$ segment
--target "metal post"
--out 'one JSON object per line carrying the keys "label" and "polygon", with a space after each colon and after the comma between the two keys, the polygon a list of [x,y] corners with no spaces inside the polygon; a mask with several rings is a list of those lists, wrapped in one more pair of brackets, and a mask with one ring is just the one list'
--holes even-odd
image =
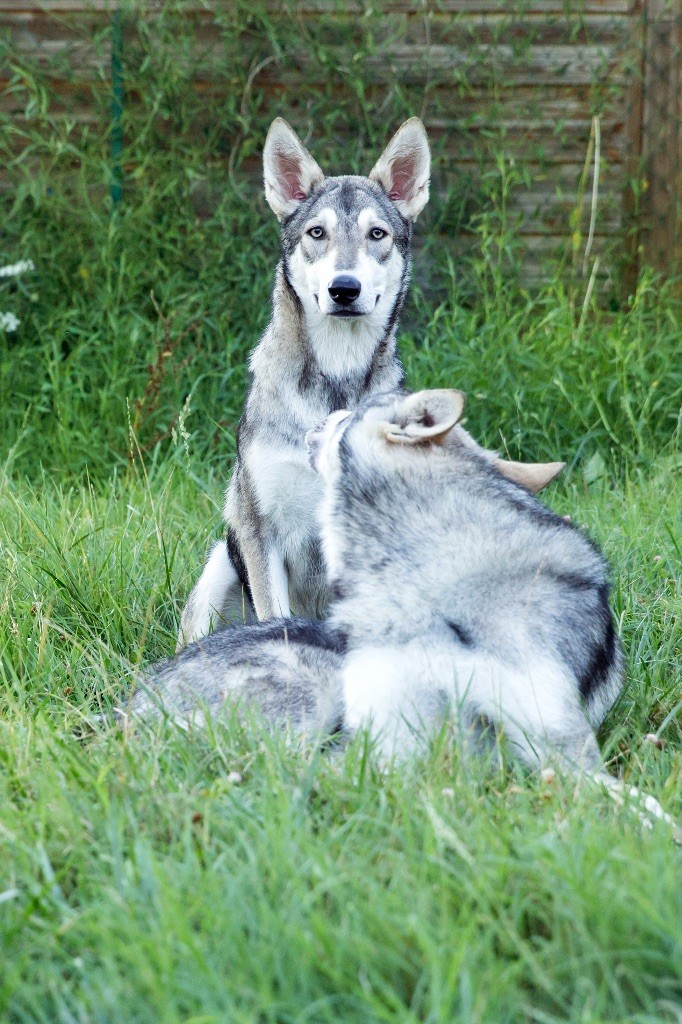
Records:
{"label": "metal post", "polygon": [[122,199],[123,191],[122,153],[123,149],[122,119],[124,98],[124,90],[122,60],[123,54],[123,21],[120,7],[117,7],[113,14],[111,41],[111,70],[112,92],[110,146],[110,153],[112,165],[112,176],[110,192],[113,209],[118,207]]}

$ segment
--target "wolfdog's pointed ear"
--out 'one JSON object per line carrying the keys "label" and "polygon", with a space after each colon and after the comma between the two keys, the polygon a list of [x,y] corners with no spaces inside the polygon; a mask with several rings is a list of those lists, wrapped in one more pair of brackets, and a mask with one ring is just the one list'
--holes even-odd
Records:
{"label": "wolfdog's pointed ear", "polygon": [[265,194],[268,202],[274,213],[280,220],[294,212],[299,202],[307,198],[314,186],[323,181],[324,175],[319,166],[305,148],[296,134],[286,121],[278,117],[273,121],[266,138],[263,157]]}
{"label": "wolfdog's pointed ear", "polygon": [[462,392],[448,389],[422,391],[409,396],[396,404],[391,422],[385,424],[384,433],[387,441],[400,444],[443,444],[448,434],[460,419],[466,403],[466,397]]}
{"label": "wolfdog's pointed ear", "polygon": [[423,123],[417,117],[412,117],[404,123],[393,137],[370,173],[369,178],[379,184],[404,218],[411,221],[415,220],[429,199],[430,154],[427,136]]}
{"label": "wolfdog's pointed ear", "polygon": [[549,484],[565,467],[566,463],[562,462],[542,463],[537,464],[508,461],[497,459],[495,465],[499,472],[508,479],[524,487],[533,493],[537,493]]}

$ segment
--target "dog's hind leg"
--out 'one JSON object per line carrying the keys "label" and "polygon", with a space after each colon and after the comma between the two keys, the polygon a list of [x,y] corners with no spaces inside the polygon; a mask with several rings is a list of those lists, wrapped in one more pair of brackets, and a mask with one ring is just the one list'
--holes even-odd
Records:
{"label": "dog's hind leg", "polygon": [[[464,694],[477,711],[504,733],[516,757],[530,768],[538,768],[553,761],[564,768],[592,773],[600,769],[602,761],[594,732],[584,713],[574,681],[560,666],[550,660],[531,658],[528,665],[513,666],[493,658],[483,658],[475,662]],[[459,687],[467,683],[467,674],[460,668]]]}
{"label": "dog's hind leg", "polygon": [[254,622],[255,618],[251,604],[229,553],[226,542],[222,540],[214,545],[202,574],[191,593],[182,614],[176,649],[180,650],[188,644],[226,625],[237,623]]}
{"label": "dog's hind leg", "polygon": [[[519,759],[532,768],[555,762],[562,771],[591,780],[604,787],[611,798],[619,804],[629,806],[645,828],[651,829],[655,820],[663,822],[671,831],[675,842],[682,843],[682,830],[654,797],[608,774],[603,767],[603,761],[594,732],[577,697],[573,700],[569,689],[560,685],[560,676],[555,676],[552,685],[532,685],[533,681],[526,678],[526,694],[520,688],[514,694],[514,681],[523,678],[514,673],[508,673],[504,679],[507,707],[499,705],[493,714],[486,708],[488,715],[502,725],[505,733]],[[562,699],[557,703],[556,698],[563,688]],[[551,673],[547,672],[546,682],[551,682]]]}

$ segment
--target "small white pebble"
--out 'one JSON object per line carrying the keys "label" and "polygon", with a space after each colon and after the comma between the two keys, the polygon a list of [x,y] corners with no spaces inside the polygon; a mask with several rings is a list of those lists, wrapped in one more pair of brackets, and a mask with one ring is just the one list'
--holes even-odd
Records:
{"label": "small white pebble", "polygon": [[240,773],[235,771],[231,771],[227,776],[227,781],[232,784],[237,785],[241,784],[243,780]]}
{"label": "small white pebble", "polygon": [[554,769],[550,767],[545,767],[547,768],[542,769],[540,774],[543,782],[548,784],[552,783],[555,779],[556,773]]}
{"label": "small white pebble", "polygon": [[659,562],[662,560],[662,556],[660,555],[656,555],[653,557],[653,561],[655,562]]}
{"label": "small white pebble", "polygon": [[450,797],[448,798],[454,797],[455,793],[454,789],[450,787],[443,787],[441,790],[441,795],[445,797]]}
{"label": "small white pebble", "polygon": [[570,523],[572,519],[571,515],[568,514],[563,516],[563,520],[568,523]]}

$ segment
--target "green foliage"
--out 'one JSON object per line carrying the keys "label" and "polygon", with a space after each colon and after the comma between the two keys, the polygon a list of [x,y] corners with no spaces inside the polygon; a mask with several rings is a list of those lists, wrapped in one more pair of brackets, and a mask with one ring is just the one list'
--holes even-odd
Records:
{"label": "green foliage", "polygon": [[[478,439],[527,458],[565,458],[570,468],[548,498],[553,507],[585,524],[613,563],[613,603],[628,654],[631,685],[600,736],[610,766],[657,796],[671,813],[682,818],[682,649],[679,305],[648,275],[620,307],[597,303],[579,269],[586,219],[578,208],[565,256],[535,291],[523,286],[514,192],[529,179],[527,166],[492,127],[504,73],[466,42],[467,22],[451,19],[468,60],[395,79],[374,58],[417,24],[370,4],[340,22],[242,2],[220,5],[218,36],[205,30],[208,15],[178,4],[129,6],[124,23],[124,201],[111,208],[110,95],[104,80],[93,88],[81,73],[83,52],[106,73],[111,27],[97,16],[68,19],[76,55],[31,64],[10,48],[11,76],[2,109],[19,108],[26,117],[3,118],[0,140],[12,187],[1,195],[0,265],[31,257],[37,270],[1,287],[22,327],[0,338],[0,1016],[9,1022],[320,1024],[327,1021],[462,1024],[656,1024],[679,1021],[682,992],[680,857],[664,828],[643,833],[635,816],[588,785],[528,778],[506,763],[487,773],[461,761],[445,733],[422,764],[380,776],[360,737],[347,753],[330,757],[293,749],[249,723],[226,720],[206,732],[186,733],[169,726],[120,734],[91,718],[122,700],[137,666],[171,653],[180,607],[217,529],[246,377],[245,358],[266,321],[277,247],[277,227],[260,194],[258,162],[266,127],[276,113],[288,117],[330,171],[368,170],[391,129],[409,114],[439,111],[446,90],[465,101],[483,81],[491,102],[469,116],[481,142],[479,174],[452,178],[441,140],[436,140],[436,194],[419,233],[416,275],[400,344],[411,386],[456,385],[470,393],[469,424]],[[500,16],[496,32],[518,61],[527,45]],[[56,74],[72,77],[71,110],[49,88]],[[454,239],[463,226],[478,243],[465,251]],[[594,111],[609,100],[596,89]]]}
{"label": "green foliage", "polygon": [[546,285],[537,296],[488,281],[482,303],[472,310],[458,306],[454,297],[434,309],[422,337],[405,337],[403,350],[409,382],[439,386],[465,383],[470,398],[469,413],[473,431],[491,444],[527,458],[565,458],[572,466],[598,452],[613,476],[627,466],[646,465],[655,450],[679,451],[682,389],[682,368],[677,357],[681,325],[678,311],[656,283],[644,280],[627,309],[616,313],[595,309],[581,326],[570,298],[560,281]]}
{"label": "green foliage", "polygon": [[[674,1022],[682,996],[680,858],[665,827],[642,833],[637,817],[588,784],[558,779],[549,785],[502,764],[487,772],[460,761],[447,733],[439,737],[425,762],[380,775],[360,739],[345,754],[321,755],[288,747],[253,724],[226,720],[205,732],[187,732],[169,725],[121,733],[91,722],[92,711],[120,701],[138,662],[170,653],[179,602],[204,554],[207,524],[218,515],[219,478],[203,490],[187,476],[181,444],[161,463],[143,473],[139,463],[107,486],[64,489],[45,476],[38,487],[6,480],[0,500],[0,667],[3,702],[0,731],[0,1018],[13,1022],[302,1021],[501,1022]],[[599,481],[554,489],[552,505],[588,526],[614,563],[614,604],[630,656],[631,686],[601,737],[610,766],[657,795],[672,814],[682,815],[682,726],[679,662],[682,617],[678,539],[682,534],[682,484],[669,460],[647,479],[638,474],[614,489]],[[642,737],[653,729],[662,737],[661,751]]]}
{"label": "green foliage", "polygon": [[[676,353],[680,317],[655,281],[646,280],[618,313],[597,308],[575,258],[587,230],[583,185],[561,271],[555,263],[539,289],[524,291],[515,196],[543,167],[542,144],[525,141],[523,153],[503,133],[498,107],[508,102],[507,78],[526,60],[535,22],[523,22],[523,5],[513,4],[483,27],[463,16],[417,19],[368,4],[357,17],[339,2],[332,18],[304,16],[293,2],[276,9],[260,0],[189,12],[184,4],[132,4],[123,11],[122,68],[126,94],[123,116],[123,201],[112,210],[110,194],[117,163],[110,155],[111,103],[106,77],[112,28],[108,16],[61,15],[56,22],[73,37],[72,49],[37,61],[8,44],[6,59],[11,67],[0,141],[11,187],[1,195],[0,264],[29,256],[37,266],[10,298],[21,329],[0,339],[0,451],[16,470],[34,475],[41,464],[98,479],[129,461],[130,425],[145,453],[165,452],[183,415],[193,459],[221,465],[230,458],[245,380],[245,357],[265,323],[277,247],[277,226],[262,197],[259,164],[264,134],[275,113],[290,118],[326,169],[367,172],[394,126],[411,113],[426,114],[447,127],[434,134],[434,196],[418,229],[414,300],[407,306],[403,344],[411,383],[450,382],[487,397],[471,413],[486,439],[529,453],[553,455],[600,451],[613,471],[668,441],[675,431],[682,376]],[[458,61],[425,61],[396,75],[381,54],[430,39],[457,47]],[[453,175],[446,145],[455,108],[457,146],[470,155],[472,173]],[[591,100],[592,110],[608,109],[608,89],[596,77]],[[510,42],[504,64],[480,44]],[[532,101],[518,95],[514,116],[532,115]],[[70,91],[50,89],[55,76],[71,80]]]}

